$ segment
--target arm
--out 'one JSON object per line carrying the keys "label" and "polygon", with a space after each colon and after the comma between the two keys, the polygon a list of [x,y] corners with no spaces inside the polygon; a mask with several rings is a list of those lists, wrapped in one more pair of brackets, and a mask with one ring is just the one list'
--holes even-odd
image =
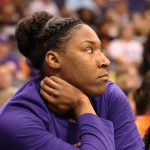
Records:
{"label": "arm", "polygon": [[42,90],[41,88],[41,93],[42,95],[49,104],[49,108],[55,113],[59,115],[62,114],[64,115],[68,112],[72,111],[75,117],[78,121],[78,124],[81,141],[81,149],[92,150],[98,149],[100,148],[104,150],[106,149],[110,149],[110,150],[114,149],[114,142],[113,127],[109,121],[104,120],[97,117],[95,112],[87,96],[83,94],[80,90],[74,87],[65,81],[57,77],[51,77],[49,78],[45,78],[41,84]]}
{"label": "arm", "polygon": [[[80,115],[77,119],[78,127],[80,135],[81,141],[81,145],[80,149],[76,147],[65,142],[46,130],[46,128],[44,124],[39,118],[29,111],[25,110],[26,111],[18,110],[17,111],[13,111],[2,116],[0,120],[0,149],[3,150],[11,150],[9,149],[18,150],[71,150],[114,150],[114,143],[113,128],[112,123],[108,121],[108,122],[100,119],[96,115],[90,114],[86,114]],[[11,116],[16,116],[14,117]]]}
{"label": "arm", "polygon": [[113,123],[114,127],[115,140],[116,150],[124,149],[125,150],[143,150],[144,148],[144,146],[140,136],[137,130],[137,128],[134,121],[134,117],[130,106],[129,101],[125,95],[118,86],[114,84],[110,84],[108,88],[108,93],[106,93],[110,96],[108,97],[109,101],[109,121],[110,119]]}
{"label": "arm", "polygon": [[[24,103],[22,108],[22,102],[18,103],[13,103],[14,108],[5,108],[9,110],[3,111],[0,115],[0,149],[5,150],[11,150],[9,149],[18,150],[76,150],[114,150],[114,140],[113,127],[112,122],[101,119],[95,115],[95,112],[91,106],[87,97],[83,94],[66,83],[65,84],[65,90],[60,89],[58,93],[56,91],[50,92],[50,96],[55,96],[50,99],[46,99],[52,104],[48,107],[56,106],[56,105],[51,105],[56,102],[57,106],[58,113],[61,112],[65,112],[68,110],[70,110],[69,107],[74,110],[74,114],[76,118],[78,126],[78,130],[80,138],[81,144],[80,149],[70,144],[55,136],[53,130],[48,131],[46,126],[52,127],[49,123],[53,124],[52,120],[46,123],[39,118],[38,114],[33,111],[29,106]],[[78,99],[71,99],[74,91],[75,91],[74,96]],[[81,101],[79,103],[75,103],[79,101],[77,100]],[[57,110],[52,108],[55,112]],[[30,101],[27,98],[26,101]],[[61,99],[59,98],[61,94]],[[23,100],[23,98],[19,100]],[[50,100],[54,100],[54,102]],[[56,84],[59,85],[61,84]],[[71,98],[70,96],[71,93]]]}

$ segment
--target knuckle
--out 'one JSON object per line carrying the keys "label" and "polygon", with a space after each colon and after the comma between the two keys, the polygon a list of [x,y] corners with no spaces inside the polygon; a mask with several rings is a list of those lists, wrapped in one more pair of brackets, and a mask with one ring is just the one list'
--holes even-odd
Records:
{"label": "knuckle", "polygon": [[50,79],[55,79],[55,76],[50,76]]}
{"label": "knuckle", "polygon": [[43,85],[43,79],[40,83],[41,88]]}
{"label": "knuckle", "polygon": [[48,83],[49,82],[49,78],[47,77],[46,77],[43,79],[44,83]]}
{"label": "knuckle", "polygon": [[57,92],[56,90],[54,94],[56,94],[54,95],[58,97],[62,95],[61,94],[60,91],[57,90]]}
{"label": "knuckle", "polygon": [[43,94],[43,90],[41,88],[40,90],[40,94]]}

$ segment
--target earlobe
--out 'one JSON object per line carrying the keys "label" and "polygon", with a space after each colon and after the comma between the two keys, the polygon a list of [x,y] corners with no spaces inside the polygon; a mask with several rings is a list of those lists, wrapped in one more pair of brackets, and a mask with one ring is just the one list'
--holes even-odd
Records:
{"label": "earlobe", "polygon": [[46,54],[46,61],[49,66],[54,69],[59,69],[60,68],[60,64],[59,57],[58,53],[57,53],[53,51],[48,51]]}

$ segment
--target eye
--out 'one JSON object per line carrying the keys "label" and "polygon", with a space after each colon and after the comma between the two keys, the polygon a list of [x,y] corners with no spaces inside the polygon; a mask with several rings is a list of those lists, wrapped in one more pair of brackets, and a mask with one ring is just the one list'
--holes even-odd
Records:
{"label": "eye", "polygon": [[89,47],[85,48],[84,51],[86,51],[88,53],[92,53],[93,52],[93,48]]}

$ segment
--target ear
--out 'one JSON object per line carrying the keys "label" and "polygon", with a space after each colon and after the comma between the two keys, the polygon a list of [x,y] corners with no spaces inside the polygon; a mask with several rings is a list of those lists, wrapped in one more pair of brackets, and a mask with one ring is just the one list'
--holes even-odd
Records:
{"label": "ear", "polygon": [[59,69],[60,67],[60,59],[58,58],[60,58],[58,54],[59,53],[57,53],[53,51],[48,51],[46,54],[46,58],[45,59],[47,63],[51,68],[55,69]]}

